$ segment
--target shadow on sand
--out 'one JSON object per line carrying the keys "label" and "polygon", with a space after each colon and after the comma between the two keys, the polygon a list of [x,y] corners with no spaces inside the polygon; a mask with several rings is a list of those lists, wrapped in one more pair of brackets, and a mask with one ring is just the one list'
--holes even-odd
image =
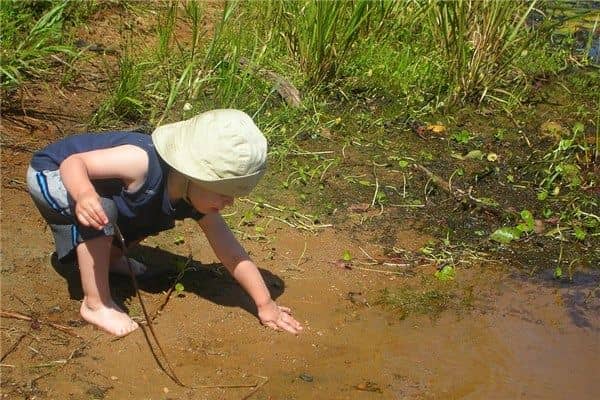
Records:
{"label": "shadow on sand", "polygon": [[[205,264],[192,260],[189,264],[184,275],[179,281],[185,288],[184,293],[192,293],[216,304],[228,307],[239,307],[257,317],[257,310],[253,301],[222,265],[217,263]],[[140,291],[154,294],[166,291],[174,284],[178,274],[176,266],[186,264],[188,258],[157,248],[139,245],[130,250],[130,256],[145,263],[148,267],[148,272],[138,280]],[[71,299],[80,300],[84,298],[78,269],[74,262],[60,263],[54,254],[52,260],[52,268],[66,280]],[[110,279],[111,292],[114,300],[125,310],[124,302],[136,295],[130,277],[111,274]],[[273,299],[277,299],[284,291],[285,286],[282,279],[266,270],[260,269],[261,274],[268,288]]]}

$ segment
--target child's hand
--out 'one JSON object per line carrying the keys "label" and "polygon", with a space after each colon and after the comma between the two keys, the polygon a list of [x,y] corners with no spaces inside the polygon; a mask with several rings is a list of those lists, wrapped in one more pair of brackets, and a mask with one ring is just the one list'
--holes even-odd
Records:
{"label": "child's hand", "polygon": [[291,316],[291,309],[279,306],[272,300],[270,302],[258,308],[258,315],[261,323],[266,326],[278,330],[282,329],[294,334],[300,333],[303,329],[300,323]]}
{"label": "child's hand", "polygon": [[108,219],[100,202],[100,199],[98,195],[95,191],[89,191],[79,195],[76,201],[75,211],[77,219],[83,226],[90,226],[98,230],[103,228],[108,223]]}

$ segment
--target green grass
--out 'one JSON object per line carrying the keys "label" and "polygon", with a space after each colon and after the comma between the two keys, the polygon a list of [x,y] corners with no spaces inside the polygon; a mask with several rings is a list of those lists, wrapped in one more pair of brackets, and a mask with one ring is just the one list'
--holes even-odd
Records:
{"label": "green grass", "polygon": [[429,14],[429,28],[435,41],[440,47],[448,66],[447,80],[449,84],[447,100],[450,104],[466,100],[483,99],[488,92],[493,93],[510,74],[512,61],[528,47],[533,37],[524,30],[524,21],[537,2],[511,1],[460,0],[448,1],[430,0]]}
{"label": "green grass", "polygon": [[68,1],[54,2],[25,2],[14,0],[1,0],[0,5],[1,45],[0,86],[4,89],[9,89],[17,87],[27,79],[35,78],[39,79],[49,72],[49,65],[52,56],[60,55],[66,58],[67,63],[79,54],[70,46],[62,43],[63,35],[63,25],[65,21],[65,10],[68,5]]}

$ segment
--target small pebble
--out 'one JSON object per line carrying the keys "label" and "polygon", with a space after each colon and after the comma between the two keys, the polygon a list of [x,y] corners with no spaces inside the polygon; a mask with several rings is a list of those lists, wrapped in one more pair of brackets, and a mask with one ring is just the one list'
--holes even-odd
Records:
{"label": "small pebble", "polygon": [[314,379],[313,376],[310,375],[306,373],[303,373],[299,375],[299,378],[306,382],[313,382]]}
{"label": "small pebble", "polygon": [[163,391],[165,394],[169,393],[169,390],[166,386],[165,388],[164,386]]}
{"label": "small pebble", "polygon": [[114,376],[110,376],[110,379],[114,381],[118,380],[118,377],[113,375]]}

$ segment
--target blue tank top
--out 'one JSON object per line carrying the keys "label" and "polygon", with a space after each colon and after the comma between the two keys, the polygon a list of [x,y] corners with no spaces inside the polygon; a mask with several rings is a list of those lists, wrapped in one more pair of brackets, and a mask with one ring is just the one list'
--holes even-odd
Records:
{"label": "blue tank top", "polygon": [[[186,218],[200,219],[204,216],[183,200],[171,204],[166,188],[168,173],[170,168],[166,162],[160,158],[154,147],[151,136],[135,132],[110,132],[106,133],[89,133],[70,136],[51,144],[34,154],[30,164],[36,171],[51,170],[57,170],[62,162],[71,155],[84,152],[126,145],[134,145],[146,151],[149,159],[148,170],[145,182],[134,192],[128,192],[125,188],[122,181],[118,179],[111,179],[93,180],[92,183],[100,196],[110,198],[114,201],[119,213],[118,224],[123,234],[128,241],[134,240],[166,230],[174,227],[174,221]],[[73,200],[69,199],[72,208]]]}

